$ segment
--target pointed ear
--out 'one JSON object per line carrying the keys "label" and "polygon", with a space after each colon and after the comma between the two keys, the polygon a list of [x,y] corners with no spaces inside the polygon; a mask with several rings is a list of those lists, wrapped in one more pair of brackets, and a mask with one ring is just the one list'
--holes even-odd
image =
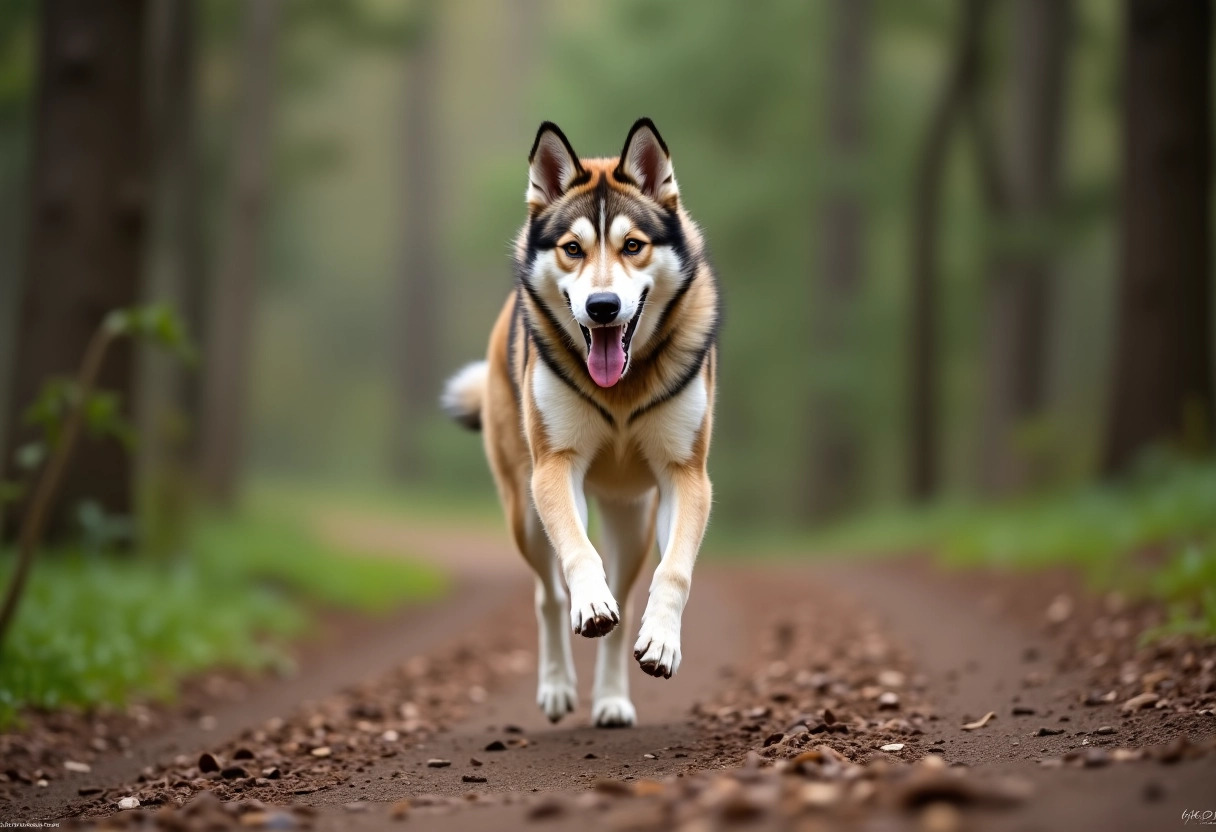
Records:
{"label": "pointed ear", "polygon": [[677,207],[679,193],[668,149],[650,118],[641,118],[633,125],[628,135],[615,172],[616,177],[634,182],[644,194],[672,210]]}
{"label": "pointed ear", "polygon": [[543,122],[539,129],[529,159],[529,186],[525,197],[532,211],[539,211],[558,199],[584,171],[572,147],[560,129],[551,122]]}

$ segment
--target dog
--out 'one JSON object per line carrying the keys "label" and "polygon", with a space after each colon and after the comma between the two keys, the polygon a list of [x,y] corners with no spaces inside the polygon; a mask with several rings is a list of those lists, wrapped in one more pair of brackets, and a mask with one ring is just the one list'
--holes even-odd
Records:
{"label": "dog", "polygon": [[[667,146],[650,118],[632,125],[619,158],[580,159],[555,123],[541,124],[529,156],[528,216],[514,246],[515,286],[492,330],[486,360],[466,366],[446,384],[441,405],[458,423],[483,432],[485,449],[514,542],[536,575],[535,603],[539,629],[538,705],[553,723],[575,709],[577,698],[570,634],[603,638],[596,660],[592,716],[597,727],[630,727],[638,718],[629,694],[627,635],[630,590],[657,536],[660,554],[632,655],[648,675],[670,679],[681,663],[681,618],[690,593],[693,568],[710,515],[712,492],[707,470],[717,370],[720,295],[700,229],[684,210]],[[596,499],[602,534],[598,550],[588,537],[588,496]]]}

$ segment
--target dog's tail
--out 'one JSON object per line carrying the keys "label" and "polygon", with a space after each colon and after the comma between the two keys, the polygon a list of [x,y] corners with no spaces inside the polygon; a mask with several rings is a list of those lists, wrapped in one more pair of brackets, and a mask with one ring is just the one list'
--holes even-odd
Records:
{"label": "dog's tail", "polygon": [[473,431],[482,430],[482,412],[485,395],[488,367],[485,360],[468,364],[448,380],[440,399],[441,406],[448,415],[459,424]]}

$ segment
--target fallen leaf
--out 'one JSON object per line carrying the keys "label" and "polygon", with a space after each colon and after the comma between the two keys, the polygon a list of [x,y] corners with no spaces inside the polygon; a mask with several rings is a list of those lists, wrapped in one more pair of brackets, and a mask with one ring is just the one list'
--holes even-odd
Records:
{"label": "fallen leaf", "polygon": [[996,713],[990,711],[978,720],[963,725],[961,730],[968,730],[966,731],[977,730],[983,728],[991,721],[996,718]]}
{"label": "fallen leaf", "polygon": [[1129,699],[1122,703],[1120,710],[1125,713],[1129,713],[1152,705],[1157,702],[1159,698],[1158,694],[1151,692],[1145,692]]}

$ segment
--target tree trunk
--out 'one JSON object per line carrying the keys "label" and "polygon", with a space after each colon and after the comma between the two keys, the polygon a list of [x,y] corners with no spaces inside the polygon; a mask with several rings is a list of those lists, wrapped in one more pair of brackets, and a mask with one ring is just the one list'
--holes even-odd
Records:
{"label": "tree trunk", "polygon": [[[154,206],[151,236],[148,294],[175,307],[196,347],[200,344],[205,322],[205,269],[197,131],[196,0],[155,0],[152,9],[152,38],[151,117],[154,160]],[[184,431],[177,441],[186,455],[194,457],[201,409],[200,375],[171,360],[154,361],[149,384],[145,438],[164,432],[161,423],[167,415],[185,419]]]}
{"label": "tree trunk", "polygon": [[938,452],[938,394],[937,317],[938,229],[941,187],[950,141],[972,92],[977,76],[983,19],[988,11],[988,0],[962,0],[962,14],[954,54],[945,84],[932,116],[919,161],[913,195],[910,368],[910,495],[915,500],[926,500],[936,493],[939,483]]}
{"label": "tree trunk", "polygon": [[[22,414],[48,377],[73,375],[95,330],[109,311],[134,304],[139,297],[147,186],[144,165],[143,111],[145,4],[139,0],[99,3],[92,0],[43,0],[42,23],[26,277],[15,341],[16,362],[2,462],[11,474],[14,450],[37,435],[22,425]],[[59,510],[51,520],[49,535],[62,537],[72,526],[73,511],[82,500],[95,500],[108,514],[131,514],[133,461],[120,443],[108,439],[84,442],[66,471]],[[128,418],[134,395],[134,369],[131,349],[127,343],[118,346],[100,373],[98,387],[120,393]]]}
{"label": "tree trunk", "polygon": [[[1051,257],[1042,240],[1031,240],[1015,251],[1003,250],[990,253],[987,288],[985,392],[982,417],[979,485],[987,494],[1003,494],[1022,489],[1034,482],[1039,469],[1033,457],[1016,446],[1016,429],[1040,412],[1045,398],[1050,314]],[[1022,228],[1046,228],[1059,204],[1067,46],[1071,12],[1069,0],[1023,0],[1014,5],[1011,117],[1002,135],[1007,136],[1002,160],[991,146],[980,148],[989,168],[986,193],[989,212],[997,224],[1016,224]],[[980,128],[978,143],[992,142],[992,133]]]}
{"label": "tree trunk", "polygon": [[[870,4],[867,0],[833,0],[834,29],[830,56],[827,123],[829,151],[835,167],[848,172],[845,183],[837,185],[824,201],[821,217],[821,259],[814,307],[816,314],[813,350],[834,365],[852,351],[856,307],[863,276],[864,215],[856,177],[864,147]],[[840,373],[830,371],[812,400],[810,475],[807,510],[813,519],[834,518],[855,504],[859,496],[861,473],[861,444],[856,427],[857,412],[849,398],[850,391],[838,381]]]}
{"label": "tree trunk", "polygon": [[1104,466],[1107,473],[1124,472],[1143,449],[1160,443],[1188,453],[1210,450],[1213,407],[1210,271],[1211,4],[1189,0],[1128,0],[1124,15],[1126,49],[1124,87],[1120,272],[1113,385]]}
{"label": "tree trunk", "polygon": [[203,409],[200,467],[204,489],[213,500],[225,505],[235,498],[241,468],[256,301],[256,282],[261,266],[260,254],[266,210],[277,50],[282,8],[280,0],[259,0],[245,4],[245,14],[240,107],[229,195],[225,218],[224,249],[210,292],[204,356]]}
{"label": "tree trunk", "polygon": [[436,136],[438,63],[436,21],[437,6],[432,4],[423,15],[423,31],[408,57],[403,118],[403,217],[401,261],[395,319],[396,390],[401,423],[396,427],[393,464],[396,475],[412,480],[422,475],[425,464],[421,432],[435,411],[439,384],[434,357],[438,345],[440,266],[437,248],[439,243],[438,160]]}

